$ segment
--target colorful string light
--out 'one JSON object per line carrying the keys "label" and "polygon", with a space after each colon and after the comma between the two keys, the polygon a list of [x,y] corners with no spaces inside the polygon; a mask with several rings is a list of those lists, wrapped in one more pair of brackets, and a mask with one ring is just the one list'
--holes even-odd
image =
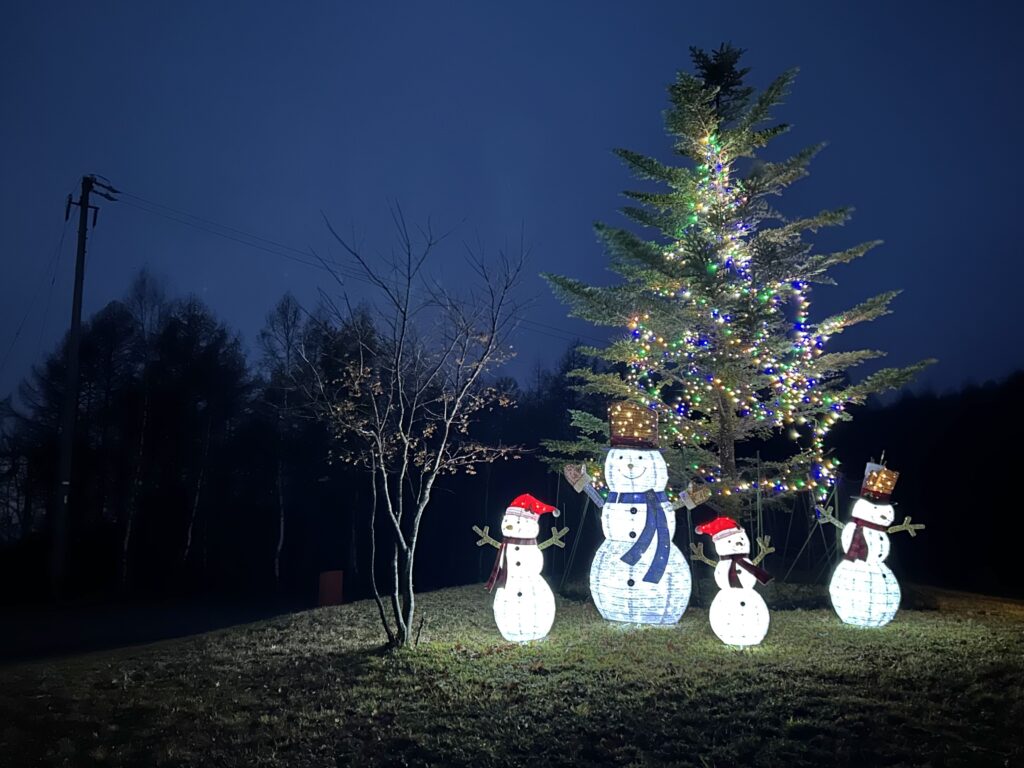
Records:
{"label": "colorful string light", "polygon": [[763,434],[767,428],[784,431],[802,443],[786,470],[756,478],[726,477],[721,466],[696,464],[688,468],[722,496],[757,490],[769,493],[811,491],[820,496],[828,495],[838,462],[825,456],[824,439],[835,422],[842,418],[845,405],[828,395],[829,374],[817,362],[833,329],[809,322],[809,284],[802,280],[756,278],[751,247],[753,228],[744,216],[747,197],[740,182],[731,180],[731,158],[714,133],[701,139],[694,198],[688,203],[689,215],[676,233],[678,241],[663,254],[686,277],[656,285],[656,295],[673,303],[667,316],[654,310],[632,317],[628,337],[634,351],[628,362],[627,380],[636,388],[639,401],[657,414],[670,441],[697,447],[716,445],[716,419],[736,419],[739,434]]}

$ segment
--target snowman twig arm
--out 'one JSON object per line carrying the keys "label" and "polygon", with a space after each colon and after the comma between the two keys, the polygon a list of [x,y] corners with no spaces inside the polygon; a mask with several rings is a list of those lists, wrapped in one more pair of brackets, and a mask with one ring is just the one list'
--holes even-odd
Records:
{"label": "snowman twig arm", "polygon": [[563,528],[559,531],[556,527],[552,527],[552,536],[546,541],[539,544],[538,549],[542,551],[547,548],[553,545],[561,548],[565,548],[565,542],[561,539],[568,533],[569,529],[568,527]]}
{"label": "snowman twig arm", "polygon": [[496,548],[500,549],[501,543],[489,536],[489,526],[485,526],[482,530],[477,526],[473,525],[473,531],[481,537],[476,543],[478,547],[488,544]]}
{"label": "snowman twig arm", "polygon": [[905,531],[909,533],[911,537],[917,536],[916,532],[919,530],[923,530],[926,526],[923,524],[911,524],[911,516],[907,516],[901,524],[889,527],[886,532],[889,534],[893,534],[899,532]]}
{"label": "snowman twig arm", "polygon": [[711,567],[716,567],[717,563],[706,556],[703,551],[703,543],[691,544],[691,559],[702,562]]}
{"label": "snowman twig arm", "polygon": [[757,542],[759,551],[757,556],[751,561],[753,565],[757,566],[767,555],[776,551],[775,548],[770,545],[770,535],[757,538]]}
{"label": "snowman twig arm", "polygon": [[844,524],[832,515],[832,506],[826,507],[815,507],[815,509],[818,514],[818,520],[819,524],[829,523],[840,529],[844,528]]}

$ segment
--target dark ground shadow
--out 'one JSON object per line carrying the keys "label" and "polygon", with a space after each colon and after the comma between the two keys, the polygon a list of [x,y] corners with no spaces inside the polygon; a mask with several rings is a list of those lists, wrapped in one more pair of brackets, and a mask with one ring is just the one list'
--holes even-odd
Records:
{"label": "dark ground shadow", "polygon": [[206,599],[129,603],[85,603],[60,606],[0,607],[0,665],[42,659],[148,643],[196,634],[303,610],[313,606],[294,601]]}

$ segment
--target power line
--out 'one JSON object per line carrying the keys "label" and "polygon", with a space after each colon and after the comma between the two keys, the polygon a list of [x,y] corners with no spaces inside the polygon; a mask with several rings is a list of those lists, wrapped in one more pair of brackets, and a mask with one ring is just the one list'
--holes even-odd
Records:
{"label": "power line", "polygon": [[160,212],[126,200],[121,200],[123,204],[143,211],[208,233],[250,247],[318,269],[326,268],[321,264],[251,242],[177,216]]}
{"label": "power line", "polygon": [[4,370],[27,322],[30,315],[37,304],[38,298],[43,287],[46,283],[46,274],[52,270],[53,276],[50,282],[51,288],[56,275],[56,265],[67,232],[68,222],[63,225],[58,243],[49,261],[45,264],[41,275],[42,279],[39,283],[16,329],[13,337],[0,363],[0,374]]}
{"label": "power line", "polygon": [[130,197],[148,205],[168,211],[189,218],[206,225],[215,227],[288,251],[292,251],[304,256],[308,255],[308,251],[303,251],[283,243],[267,238],[193,214],[187,211],[149,200],[129,192],[122,192],[122,195]]}
{"label": "power line", "polygon": [[[120,202],[142,211],[213,235],[234,242],[317,269],[370,285],[374,282],[353,268],[335,263],[329,265],[323,261],[313,261],[308,258],[310,253],[281,242],[203,217],[180,208],[166,205],[122,190]],[[607,339],[576,333],[522,317],[517,323],[523,329],[561,341],[571,342],[584,339],[600,343],[607,343]],[[124,197],[129,197],[138,202],[127,201]]]}
{"label": "power line", "polygon": [[35,355],[37,359],[41,351],[44,338],[47,327],[53,293],[63,251],[63,245],[67,228],[67,221],[66,223],[53,258],[48,289],[40,325],[40,330],[37,342]]}

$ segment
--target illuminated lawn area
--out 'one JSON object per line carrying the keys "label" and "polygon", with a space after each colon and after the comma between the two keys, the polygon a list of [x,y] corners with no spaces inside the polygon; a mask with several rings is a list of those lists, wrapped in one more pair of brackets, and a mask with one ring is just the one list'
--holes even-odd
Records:
{"label": "illuminated lawn area", "polygon": [[949,593],[928,593],[932,610],[903,610],[890,626],[876,631],[843,626],[830,610],[776,610],[764,645],[741,653],[725,647],[710,633],[705,610],[690,608],[676,628],[633,629],[605,624],[591,604],[560,599],[551,638],[524,648],[503,643],[493,623],[489,597],[480,585],[421,595],[426,621],[419,647],[387,658],[373,652],[379,641],[376,608],[369,602],[316,610],[185,639],[62,660],[0,668],[0,764],[91,766],[180,765],[244,766],[427,765],[487,766],[584,764],[729,766],[1024,765],[1024,603]]}

